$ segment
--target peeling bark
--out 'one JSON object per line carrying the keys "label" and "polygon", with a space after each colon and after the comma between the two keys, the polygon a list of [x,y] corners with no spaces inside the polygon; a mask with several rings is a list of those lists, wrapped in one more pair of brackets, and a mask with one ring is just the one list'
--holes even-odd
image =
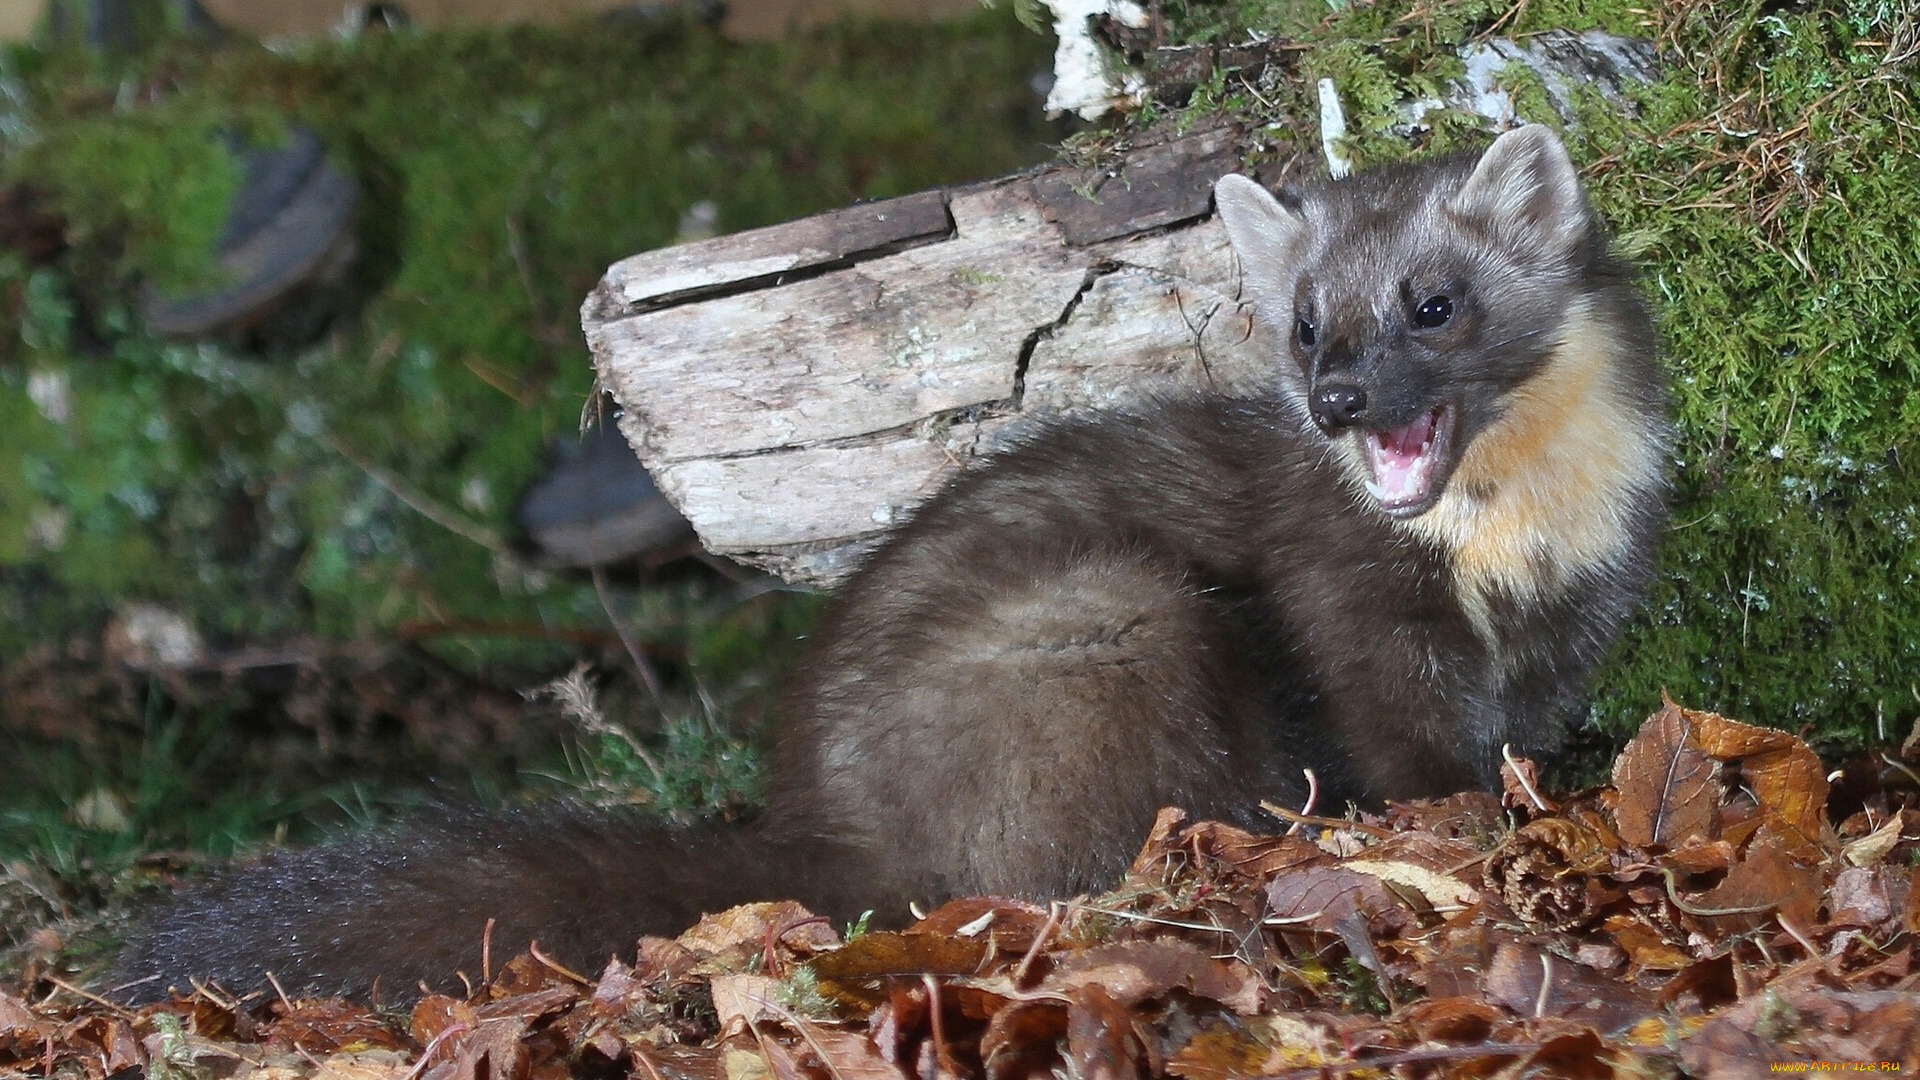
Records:
{"label": "peeling bark", "polygon": [[583,319],[602,380],[622,403],[621,430],[710,549],[801,582],[830,585],[842,579],[886,532],[959,469],[996,448],[1033,416],[1115,407],[1149,393],[1192,388],[1243,390],[1258,384],[1264,341],[1238,297],[1237,273],[1222,229],[1211,219],[1210,183],[1238,163],[1233,131],[1223,128],[1137,150],[1110,169],[1058,170],[892,200],[634,257],[615,265],[584,306]]}

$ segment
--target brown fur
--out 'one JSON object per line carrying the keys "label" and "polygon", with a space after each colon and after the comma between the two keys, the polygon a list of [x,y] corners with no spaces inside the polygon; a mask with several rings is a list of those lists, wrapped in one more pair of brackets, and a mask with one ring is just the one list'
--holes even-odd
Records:
{"label": "brown fur", "polygon": [[[1377,170],[1275,197],[1240,177],[1222,179],[1216,197],[1257,308],[1291,344],[1276,360],[1274,392],[1249,400],[1182,396],[1099,417],[1045,424],[932,499],[874,556],[827,616],[787,699],[768,809],[750,830],[676,830],[607,814],[445,815],[421,831],[274,857],[175,905],[136,939],[121,963],[125,976],[212,975],[239,989],[274,969],[289,988],[361,991],[376,974],[402,988],[471,960],[487,917],[502,918],[494,947],[512,951],[537,934],[575,964],[593,964],[640,933],[679,931],[696,910],[789,895],[846,919],[869,907],[897,919],[907,900],[980,892],[1048,898],[1111,884],[1162,806],[1249,821],[1259,798],[1298,799],[1305,767],[1322,779],[1327,805],[1446,793],[1495,780],[1500,747],[1550,754],[1580,708],[1583,682],[1644,586],[1661,521],[1664,390],[1646,314],[1587,207],[1564,151],[1548,132],[1522,128],[1482,154]],[[1428,504],[1385,506],[1366,493],[1362,440],[1436,414],[1454,417],[1451,440],[1436,440]],[[1322,431],[1307,418],[1328,386],[1365,393],[1366,410]],[[1421,296],[1451,296],[1458,316],[1434,327],[1411,321]]]}

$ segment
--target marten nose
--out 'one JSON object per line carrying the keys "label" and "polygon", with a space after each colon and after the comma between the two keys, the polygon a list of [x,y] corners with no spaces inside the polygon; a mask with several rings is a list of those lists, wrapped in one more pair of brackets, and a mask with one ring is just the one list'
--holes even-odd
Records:
{"label": "marten nose", "polygon": [[1310,397],[1310,411],[1317,424],[1325,430],[1330,431],[1356,424],[1364,418],[1367,405],[1366,391],[1357,386],[1346,384],[1332,384],[1315,388]]}

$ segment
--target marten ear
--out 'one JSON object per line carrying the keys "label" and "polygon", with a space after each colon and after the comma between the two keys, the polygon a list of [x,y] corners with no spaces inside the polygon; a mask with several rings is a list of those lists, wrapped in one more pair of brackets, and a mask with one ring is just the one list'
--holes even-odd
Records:
{"label": "marten ear", "polygon": [[1447,203],[1448,210],[1461,218],[1486,224],[1496,236],[1529,246],[1544,245],[1556,251],[1566,251],[1584,237],[1589,229],[1589,216],[1576,170],[1558,136],[1545,125],[1531,124],[1502,133],[1486,150],[1462,187]]}
{"label": "marten ear", "polygon": [[1295,286],[1308,245],[1311,229],[1296,200],[1292,205],[1276,197],[1257,182],[1243,175],[1232,174],[1221,177],[1214,186],[1215,205],[1239,262],[1250,298],[1283,328],[1291,325]]}

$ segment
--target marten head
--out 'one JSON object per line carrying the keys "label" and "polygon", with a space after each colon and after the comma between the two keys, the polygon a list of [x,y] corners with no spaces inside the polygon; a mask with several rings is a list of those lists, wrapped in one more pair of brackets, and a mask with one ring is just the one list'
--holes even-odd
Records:
{"label": "marten head", "polygon": [[1471,444],[1512,408],[1517,390],[1544,370],[1572,332],[1585,294],[1620,282],[1565,148],[1551,130],[1531,124],[1505,133],[1480,152],[1365,170],[1348,179],[1288,187],[1275,195],[1244,176],[1224,176],[1215,187],[1217,208],[1241,264],[1247,289],[1259,313],[1287,343],[1279,365],[1282,388],[1344,456],[1380,510],[1398,519],[1421,516],[1437,504]]}

